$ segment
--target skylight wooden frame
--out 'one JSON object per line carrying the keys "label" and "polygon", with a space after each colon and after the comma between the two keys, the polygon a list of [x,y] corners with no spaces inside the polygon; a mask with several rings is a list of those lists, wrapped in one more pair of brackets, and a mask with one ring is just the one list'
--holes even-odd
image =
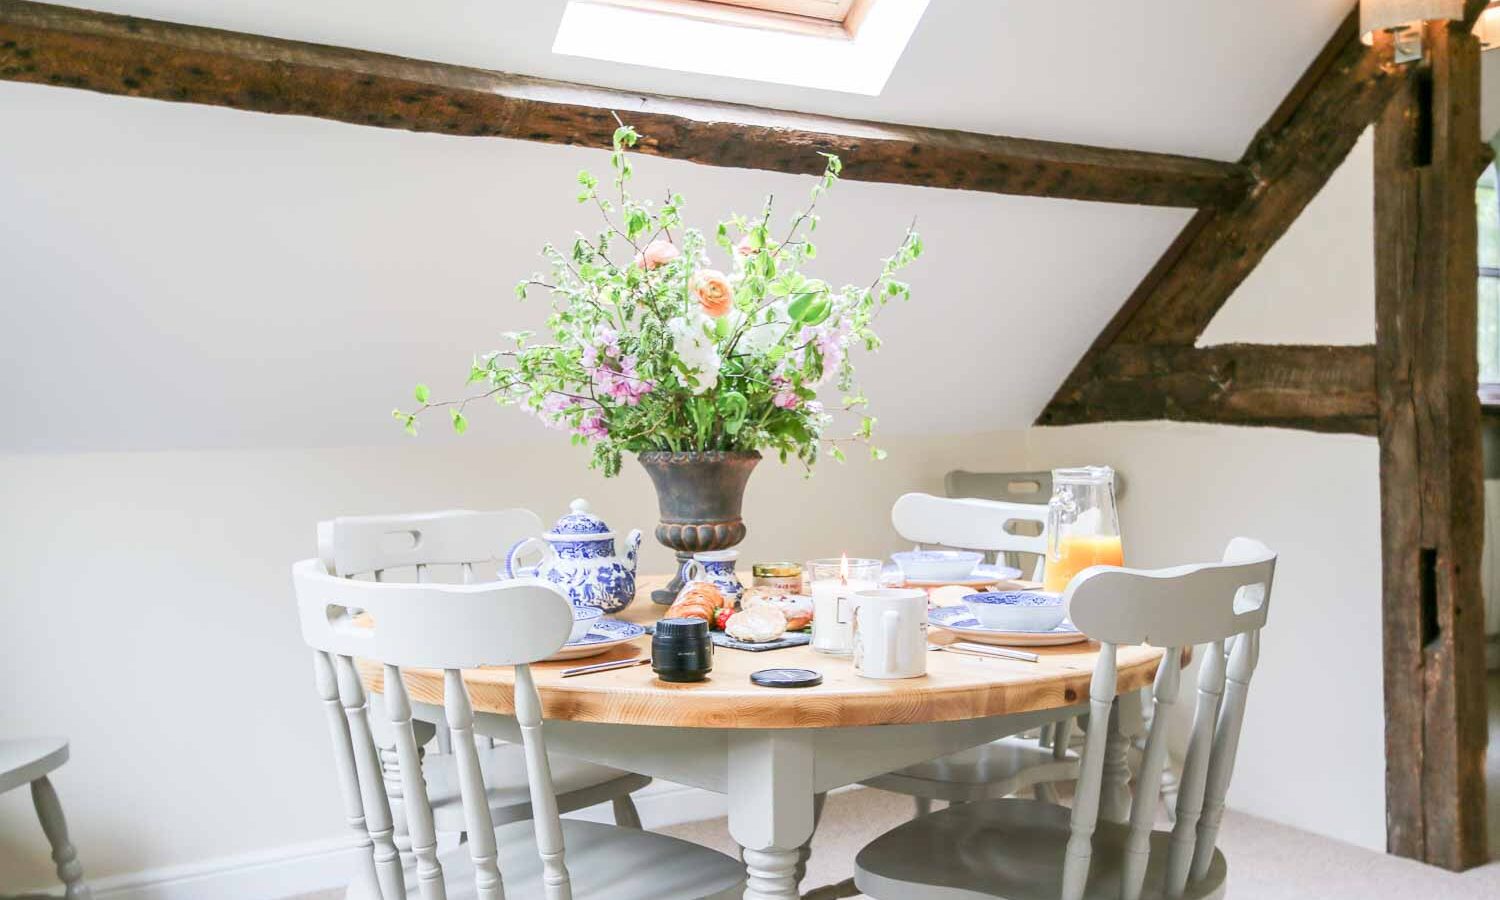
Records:
{"label": "skylight wooden frame", "polygon": [[857,37],[859,28],[876,0],[573,0],[578,2],[617,7],[655,14],[676,16],[725,25],[791,33],[831,40],[849,41]]}

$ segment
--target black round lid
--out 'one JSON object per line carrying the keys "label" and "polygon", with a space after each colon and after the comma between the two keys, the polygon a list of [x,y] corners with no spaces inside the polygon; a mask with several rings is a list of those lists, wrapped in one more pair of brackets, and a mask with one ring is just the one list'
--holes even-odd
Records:
{"label": "black round lid", "polygon": [[655,636],[664,640],[690,640],[696,638],[707,640],[708,635],[708,623],[700,618],[690,617],[681,618],[667,618],[657,621],[655,629]]}
{"label": "black round lid", "polygon": [[753,672],[750,676],[751,682],[761,686],[783,688],[809,687],[821,684],[823,680],[822,674],[814,670],[799,668],[770,668]]}

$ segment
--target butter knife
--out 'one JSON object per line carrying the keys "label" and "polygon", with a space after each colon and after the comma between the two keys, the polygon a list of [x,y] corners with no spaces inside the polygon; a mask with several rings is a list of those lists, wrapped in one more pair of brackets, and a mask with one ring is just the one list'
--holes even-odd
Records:
{"label": "butter knife", "polygon": [[576,667],[562,670],[559,677],[568,677],[629,667],[649,663],[651,659],[643,657],[624,660],[619,660]]}

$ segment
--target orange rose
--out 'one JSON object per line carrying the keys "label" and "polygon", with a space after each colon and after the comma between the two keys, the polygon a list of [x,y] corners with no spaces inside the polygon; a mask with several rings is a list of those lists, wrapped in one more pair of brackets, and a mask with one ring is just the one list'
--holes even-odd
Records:
{"label": "orange rose", "polygon": [[698,301],[703,312],[710,317],[718,318],[727,314],[733,306],[733,292],[728,280],[723,273],[716,270],[700,270],[693,275],[689,285],[691,293]]}

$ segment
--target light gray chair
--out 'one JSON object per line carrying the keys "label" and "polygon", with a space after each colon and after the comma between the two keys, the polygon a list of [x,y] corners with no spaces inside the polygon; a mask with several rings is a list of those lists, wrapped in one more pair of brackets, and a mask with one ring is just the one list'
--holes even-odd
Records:
{"label": "light gray chair", "polygon": [[[1052,476],[1049,470],[1029,472],[971,472],[964,470],[952,470],[946,474],[944,481],[946,497],[955,498],[976,498],[1003,502],[1039,505],[1045,508],[1052,491]],[[994,562],[1022,570],[1023,577],[1028,577],[1037,567],[1040,560],[1037,555],[1008,549],[995,555]],[[1026,537],[1043,534],[1040,527],[1028,529],[1018,532]]]}
{"label": "light gray chair", "polygon": [[[1016,735],[863,781],[865,785],[914,797],[917,816],[931,812],[933,800],[957,803],[1008,796],[1032,788],[1039,797],[1056,803],[1054,783],[1076,779],[1079,760],[1068,748],[1072,717],[1065,717],[1044,729],[1040,739]],[[1046,506],[985,500],[943,498],[911,492],[898,499],[892,509],[892,525],[903,538],[920,544],[984,551],[1021,552],[1036,556],[1045,549]]]}
{"label": "light gray chair", "polygon": [[[1051,470],[1019,472],[972,472],[964,470],[952,470],[945,475],[945,490],[948,497],[972,497],[1012,503],[1047,504],[1053,489]],[[1150,712],[1146,695],[1150,692],[1143,690],[1116,705],[1120,728],[1130,741],[1133,755],[1137,760],[1143,751]],[[998,555],[996,562],[1021,569],[1022,573],[1033,573],[1044,561],[1043,557],[1015,551],[1007,551]],[[1178,774],[1169,767],[1163,779],[1163,796],[1169,810],[1173,809]],[[1122,502],[1126,492],[1126,476],[1116,469],[1114,479],[1116,502]],[[1020,535],[1043,534],[1040,525],[1027,530],[1028,523],[1021,523]],[[1073,734],[1075,743],[1082,737],[1076,730]],[[1043,739],[1056,739],[1044,731]]]}
{"label": "light gray chair", "polygon": [[[318,524],[320,558],[328,572],[344,578],[366,577],[383,582],[408,570],[418,583],[429,583],[446,575],[464,583],[496,580],[500,562],[515,542],[542,533],[540,518],[526,509],[483,512],[459,510],[416,514],[344,517]],[[616,824],[641,827],[630,793],[649,785],[651,778],[560,756],[550,763],[561,809],[565,812],[611,801]],[[479,759],[493,820],[503,824],[532,816],[522,747],[481,738]],[[446,753],[447,734],[426,723],[415,724],[420,746],[436,735],[442,755],[435,755],[425,769],[430,803],[439,833],[467,831],[454,759]],[[395,808],[399,843],[405,845],[405,817],[401,814],[403,791],[396,755],[395,738],[378,719],[374,731]]]}
{"label": "light gray chair", "polygon": [[63,883],[67,900],[88,900],[94,896],[83,878],[82,868],[70,839],[59,798],[47,775],[69,759],[69,742],[60,738],[28,738],[0,740],[0,794],[29,784],[34,806],[43,831],[49,842],[58,877]]}
{"label": "light gray chair", "polygon": [[[1228,865],[1215,846],[1242,726],[1249,685],[1257,662],[1261,630],[1267,617],[1276,556],[1259,542],[1238,537],[1228,545],[1222,562],[1149,571],[1100,567],[1085,570],[1067,589],[1074,623],[1102,644],[1090,688],[1091,716],[1073,809],[1015,798],[959,805],[901,825],[870,843],[855,858],[855,885],[876,900],[1141,900],[1222,898]],[[1197,700],[1174,826],[1170,831],[1154,831],[1159,783],[1167,754],[1169,714],[1154,717],[1128,823],[1099,822],[1108,722],[1116,688],[1116,647],[1145,643],[1166,648],[1153,691],[1163,714],[1176,702],[1183,648],[1204,644]]]}
{"label": "light gray chair", "polygon": [[[727,900],[743,891],[746,870],[737,859],[699,845],[638,829],[562,819],[542,726],[541,703],[529,666],[557,651],[567,639],[574,622],[568,600],[544,581],[533,579],[464,584],[384,583],[344,579],[329,574],[321,560],[311,558],[292,568],[303,638],[314,650],[315,677],[327,711],[349,821],[360,838],[359,870],[350,891],[352,896],[436,900],[520,898],[626,900]],[[462,669],[487,665],[515,667],[514,714],[520,729],[532,820],[494,826],[474,733],[475,717]],[[423,759],[413,727],[412,704],[402,678],[403,666],[444,670],[444,706],[468,840],[440,855]],[[380,707],[392,729],[416,866],[415,883],[409,886],[395,841],[389,802],[370,725]],[[368,703],[356,657],[379,674],[384,703]]]}

